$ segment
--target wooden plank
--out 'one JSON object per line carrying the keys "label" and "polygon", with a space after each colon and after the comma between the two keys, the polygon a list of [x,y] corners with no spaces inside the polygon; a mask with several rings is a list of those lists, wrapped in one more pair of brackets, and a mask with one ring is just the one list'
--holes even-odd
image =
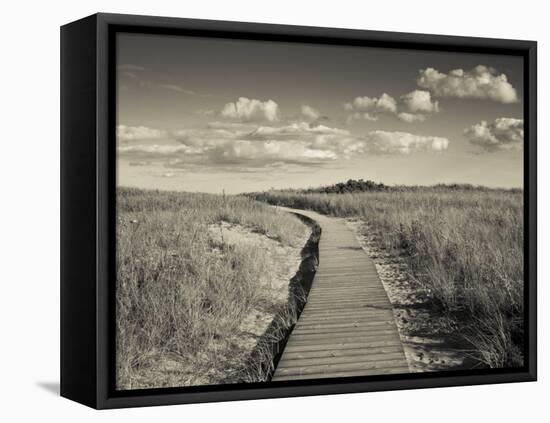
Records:
{"label": "wooden plank", "polygon": [[374,347],[334,349],[330,349],[307,351],[285,352],[285,360],[291,360],[309,358],[338,357],[363,355],[367,356],[381,354],[389,354],[398,352],[402,353],[402,346],[399,344],[380,347]]}
{"label": "wooden plank", "polygon": [[376,294],[365,295],[360,293],[354,294],[353,292],[348,295],[344,294],[326,295],[317,295],[314,297],[310,297],[311,302],[309,304],[317,306],[323,306],[329,304],[333,304],[333,305],[341,303],[360,302],[365,304],[369,304],[375,301],[380,301],[389,302],[386,295]]}
{"label": "wooden plank", "polygon": [[288,352],[326,351],[335,350],[348,350],[361,348],[364,349],[379,347],[402,346],[400,339],[396,337],[389,339],[390,338],[382,339],[378,338],[374,340],[356,340],[353,342],[336,342],[332,340],[329,342],[320,342],[316,343],[300,344],[296,341],[292,340],[287,343],[283,355]]}
{"label": "wooden plank", "polygon": [[327,310],[315,312],[316,313],[310,311],[305,314],[305,310],[300,317],[303,321],[336,320],[360,318],[368,318],[375,319],[379,316],[381,321],[389,318],[393,318],[393,314],[391,309],[381,309],[366,308],[358,310],[341,311],[343,310],[331,311]]}
{"label": "wooden plank", "polygon": [[336,319],[330,319],[326,318],[324,319],[306,320],[295,326],[294,331],[305,330],[322,327],[327,329],[336,328],[342,328],[354,326],[355,327],[361,327],[363,326],[368,327],[382,325],[388,325],[393,327],[395,325],[393,317],[389,316],[385,318],[379,318],[378,316],[370,317],[358,316],[350,318],[349,317]]}
{"label": "wooden plank", "polygon": [[300,339],[305,341],[315,339],[327,338],[336,340],[341,338],[362,339],[369,337],[385,334],[391,335],[395,333],[395,326],[358,327],[351,327],[343,330],[339,328],[337,331],[320,328],[314,331],[298,331],[293,335],[299,336]]}
{"label": "wooden plank", "polygon": [[369,287],[374,288],[379,286],[377,280],[369,281],[365,275],[356,275],[352,278],[345,278],[337,276],[332,276],[325,281],[321,281],[315,280],[316,284],[314,288],[316,290],[324,290],[334,288],[357,287]]}
{"label": "wooden plank", "polygon": [[365,285],[361,286],[357,285],[357,286],[342,287],[336,286],[329,288],[325,289],[316,287],[316,289],[311,291],[309,299],[313,299],[313,297],[321,297],[328,298],[340,295],[347,296],[361,295],[366,297],[370,296],[374,297],[377,296],[382,297],[388,299],[387,294],[383,291],[378,290],[371,286]]}
{"label": "wooden plank", "polygon": [[356,316],[352,316],[347,318],[331,319],[326,318],[324,319],[306,320],[298,325],[295,326],[293,331],[297,332],[303,330],[310,330],[314,328],[324,328],[329,329],[334,328],[357,327],[368,327],[372,328],[382,326],[388,326],[395,327],[394,321],[389,318],[381,318],[377,316],[372,317]]}
{"label": "wooden plank", "polygon": [[313,298],[314,294],[316,297],[323,296],[328,297],[340,294],[348,295],[355,295],[355,294],[368,296],[371,295],[378,295],[382,296],[387,297],[387,293],[376,288],[363,285],[355,284],[357,285],[338,286],[334,286],[331,288],[324,289],[320,287],[316,287],[315,290],[310,291],[310,298]]}
{"label": "wooden plank", "polygon": [[341,291],[342,292],[348,292],[355,291],[364,292],[365,294],[374,293],[386,293],[383,289],[374,283],[370,284],[364,280],[352,283],[344,283],[334,282],[329,285],[324,286],[320,285],[317,285],[312,289],[311,294],[320,294],[318,293],[328,294]]}
{"label": "wooden plank", "polygon": [[369,294],[355,293],[337,293],[333,295],[317,294],[308,299],[312,301],[310,304],[322,305],[326,304],[343,303],[357,302],[368,303],[374,300],[388,300],[386,293]]}
{"label": "wooden plank", "polygon": [[327,290],[317,289],[310,292],[308,299],[319,298],[319,299],[328,298],[333,298],[337,296],[342,296],[346,297],[355,296],[359,296],[368,298],[370,296],[382,296],[387,298],[386,292],[381,292],[375,288],[364,286],[351,286],[349,287],[337,287],[333,289]]}
{"label": "wooden plank", "polygon": [[351,305],[355,304],[360,306],[364,308],[375,303],[379,303],[385,305],[391,306],[387,297],[379,296],[373,296],[361,297],[355,298],[353,295],[349,296],[345,296],[339,295],[332,297],[333,302],[326,297],[321,298],[317,297],[315,298],[311,298],[312,302],[307,305],[311,305],[311,311],[315,308],[324,308],[328,306],[334,308],[338,308],[341,306]]}
{"label": "wooden plank", "polygon": [[322,293],[315,293],[309,296],[308,300],[311,300],[310,304],[314,303],[322,303],[328,301],[336,302],[340,300],[344,301],[355,300],[367,301],[370,299],[387,299],[387,295],[384,293],[364,293],[360,291],[357,292],[353,291],[349,292],[345,291],[338,291],[332,294]]}
{"label": "wooden plank", "polygon": [[[339,274],[352,276],[354,275],[363,273],[372,274],[376,273],[376,267],[373,265],[365,265],[362,261],[362,257],[358,257],[352,260],[346,259],[345,263],[335,261],[331,262],[325,261],[326,267],[323,268],[321,275],[334,275]],[[330,260],[335,260],[332,256]],[[340,260],[344,260],[343,258]]]}
{"label": "wooden plank", "polygon": [[[362,308],[367,308],[373,305],[380,305],[385,307],[391,310],[391,305],[387,297],[376,297],[361,301],[356,302],[361,305]],[[313,301],[306,305],[309,306],[309,310],[322,309],[327,309],[327,304],[320,303],[318,304]],[[345,309],[347,305],[342,303],[337,302],[333,302],[330,306],[331,309]]]}
{"label": "wooden plank", "polygon": [[355,306],[343,304],[336,303],[329,306],[317,305],[311,305],[308,309],[309,312],[314,311],[340,311],[352,310],[357,310],[357,311],[366,309],[373,308],[391,309],[391,305],[386,301],[382,300],[375,300],[363,303],[359,303]]}
{"label": "wooden plank", "polygon": [[369,286],[373,287],[378,286],[379,280],[373,276],[362,274],[356,274],[352,276],[344,276],[335,274],[327,277],[323,280],[319,280],[319,284],[314,288],[319,289],[326,289],[342,287],[347,286]]}
{"label": "wooden plank", "polygon": [[396,360],[370,361],[363,361],[347,363],[324,364],[299,367],[284,367],[278,370],[279,376],[290,375],[301,375],[325,373],[332,373],[352,371],[373,370],[382,370],[395,367],[399,368],[403,367],[403,362],[401,358]]}
{"label": "wooden plank", "polygon": [[278,376],[276,372],[275,375],[272,379],[272,381],[294,380],[311,380],[327,378],[335,378],[354,377],[369,376],[389,374],[403,374],[410,373],[408,366],[400,366],[402,367],[397,367],[382,369],[373,369],[349,371],[333,372],[312,374],[290,375],[284,375]]}
{"label": "wooden plank", "polygon": [[394,322],[390,322],[387,320],[380,319],[374,320],[366,320],[354,319],[349,321],[339,320],[334,324],[328,320],[316,322],[304,322],[304,325],[296,325],[292,333],[299,334],[301,333],[321,330],[329,333],[333,331],[352,331],[356,332],[361,331],[374,331],[378,329],[395,330],[396,326]]}
{"label": "wooden plank", "polygon": [[333,274],[328,274],[315,280],[320,283],[315,287],[322,288],[329,288],[334,286],[355,285],[362,285],[370,283],[374,284],[374,286],[377,286],[378,281],[377,278],[379,277],[374,274],[362,273],[357,273],[345,275],[337,272]]}
{"label": "wooden plank", "polygon": [[402,353],[402,346],[398,343],[394,345],[354,348],[328,349],[301,351],[289,351],[285,353],[285,360],[294,360],[310,358],[326,358],[330,357],[334,358],[348,356],[353,356],[362,355],[367,356],[381,354]]}
{"label": "wooden plank", "polygon": [[397,361],[402,362],[404,352],[400,351],[377,353],[370,352],[366,355],[364,350],[358,350],[361,352],[356,355],[346,355],[304,358],[293,358],[285,357],[285,361],[280,361],[279,365],[287,369],[311,367],[322,365],[331,365],[355,363],[363,363],[376,362],[376,363]]}
{"label": "wooden plank", "polygon": [[301,336],[297,337],[287,344],[288,347],[295,346],[320,345],[334,343],[346,343],[350,344],[358,342],[381,341],[381,340],[388,341],[400,341],[398,334],[392,333],[380,333],[370,336],[365,336],[359,337],[354,335],[342,337],[326,336],[315,337],[308,339]]}
{"label": "wooden plank", "polygon": [[311,330],[321,328],[327,329],[328,330],[333,329],[342,330],[340,329],[350,328],[359,329],[363,327],[365,328],[374,329],[378,327],[388,327],[395,328],[395,322],[391,316],[386,316],[385,318],[377,316],[346,316],[346,317],[330,319],[327,318],[323,319],[307,320],[305,319],[294,327],[293,333],[305,330]]}
{"label": "wooden plank", "polygon": [[310,298],[313,301],[308,301],[308,305],[315,305],[319,301],[325,300],[331,298],[339,297],[350,298],[360,297],[367,299],[378,300],[382,299],[389,303],[389,299],[385,293],[373,293],[365,294],[358,290],[353,290],[348,292],[344,291],[336,291],[332,293],[322,293],[316,292],[312,294]]}
{"label": "wooden plank", "polygon": [[301,316],[305,318],[315,317],[313,318],[330,316],[334,318],[339,317],[345,317],[348,315],[375,316],[379,315],[383,315],[391,317],[393,316],[391,305],[384,304],[384,306],[380,307],[363,307],[359,309],[351,310],[345,310],[341,309],[337,310],[329,310],[326,308],[321,308],[318,310],[314,310],[314,306],[311,306],[306,314],[305,308]]}
{"label": "wooden plank", "polygon": [[395,324],[394,322],[386,320],[380,321],[352,322],[348,322],[340,324],[326,324],[321,323],[309,324],[302,324],[294,329],[293,334],[320,333],[340,333],[347,330],[354,329],[352,330],[363,328],[366,330],[371,330],[377,328],[394,328]]}
{"label": "wooden plank", "polygon": [[355,276],[363,274],[367,276],[374,277],[376,271],[376,267],[367,266],[363,266],[356,264],[350,264],[350,266],[337,265],[333,265],[329,266],[327,263],[327,267],[320,271],[319,275],[321,279],[326,279],[331,278],[336,276],[340,276],[344,278],[351,278]]}

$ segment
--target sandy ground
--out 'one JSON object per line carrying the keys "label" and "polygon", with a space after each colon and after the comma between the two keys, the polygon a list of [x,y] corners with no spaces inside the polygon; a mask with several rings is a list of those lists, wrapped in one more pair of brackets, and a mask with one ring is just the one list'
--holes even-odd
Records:
{"label": "sandy ground", "polygon": [[289,283],[298,270],[302,259],[301,252],[312,232],[305,224],[303,233],[298,247],[286,246],[277,241],[263,234],[256,233],[241,225],[231,224],[223,221],[221,224],[211,225],[209,229],[211,235],[214,240],[221,242],[223,236],[223,242],[230,245],[241,244],[252,245],[266,253],[266,269],[258,283],[262,287],[267,288],[273,307],[252,310],[250,314],[244,319],[240,327],[242,333],[236,343],[240,349],[252,352],[262,336],[277,316],[277,312],[287,305],[289,293]]}
{"label": "sandy ground", "polygon": [[416,285],[409,274],[407,266],[403,258],[386,251],[376,239],[374,230],[370,229],[367,223],[356,219],[347,219],[346,223],[355,233],[360,244],[367,254],[374,260],[378,273],[392,304],[395,318],[411,372],[418,372],[450,370],[472,367],[472,363],[468,360],[464,347],[449,335],[450,330],[444,317],[439,315],[429,307],[430,293]]}

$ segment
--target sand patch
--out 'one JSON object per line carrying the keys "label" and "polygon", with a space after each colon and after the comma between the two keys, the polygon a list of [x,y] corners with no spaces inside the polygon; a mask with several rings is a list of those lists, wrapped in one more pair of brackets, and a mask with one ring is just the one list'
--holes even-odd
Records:
{"label": "sand patch", "polygon": [[[258,343],[273,322],[287,306],[289,301],[289,285],[299,268],[302,260],[301,252],[311,234],[311,230],[304,223],[304,230],[296,247],[281,244],[278,240],[267,235],[258,233],[244,226],[223,221],[218,224],[209,225],[208,229],[211,237],[216,243],[245,246],[261,250],[265,255],[265,268],[261,275],[258,275],[258,289],[263,290],[267,304],[262,304],[262,307],[255,307],[242,321],[239,328],[241,332],[232,341],[232,347],[239,352],[234,355],[242,357],[251,352],[257,347]],[[237,371],[240,363],[235,363],[234,369]]]}

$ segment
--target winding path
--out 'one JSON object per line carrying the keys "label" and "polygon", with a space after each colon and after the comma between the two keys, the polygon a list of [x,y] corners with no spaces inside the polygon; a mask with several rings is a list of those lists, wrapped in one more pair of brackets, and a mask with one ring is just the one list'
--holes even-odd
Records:
{"label": "winding path", "polygon": [[290,336],[274,374],[273,381],[387,374],[394,373],[408,373],[409,370],[393,315],[391,304],[380,280],[373,262],[362,249],[354,235],[342,219],[325,216],[311,211],[283,208],[288,211],[304,215],[316,221],[322,230],[319,246],[319,267],[315,275],[306,305]]}

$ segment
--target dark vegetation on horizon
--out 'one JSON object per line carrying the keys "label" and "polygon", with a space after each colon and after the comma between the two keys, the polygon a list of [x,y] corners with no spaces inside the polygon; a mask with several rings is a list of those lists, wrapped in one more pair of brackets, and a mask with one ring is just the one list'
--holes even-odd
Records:
{"label": "dark vegetation on horizon", "polygon": [[325,185],[317,187],[310,187],[303,189],[291,189],[271,190],[274,191],[279,191],[303,193],[314,193],[339,194],[367,192],[391,192],[414,191],[424,191],[428,190],[441,191],[498,191],[521,192],[521,188],[511,188],[507,189],[501,188],[491,188],[479,185],[475,185],[463,183],[458,183],[444,184],[442,183],[429,186],[417,185],[387,185],[383,183],[378,183],[371,180],[357,179],[350,179],[345,182],[341,182],[329,185]]}

